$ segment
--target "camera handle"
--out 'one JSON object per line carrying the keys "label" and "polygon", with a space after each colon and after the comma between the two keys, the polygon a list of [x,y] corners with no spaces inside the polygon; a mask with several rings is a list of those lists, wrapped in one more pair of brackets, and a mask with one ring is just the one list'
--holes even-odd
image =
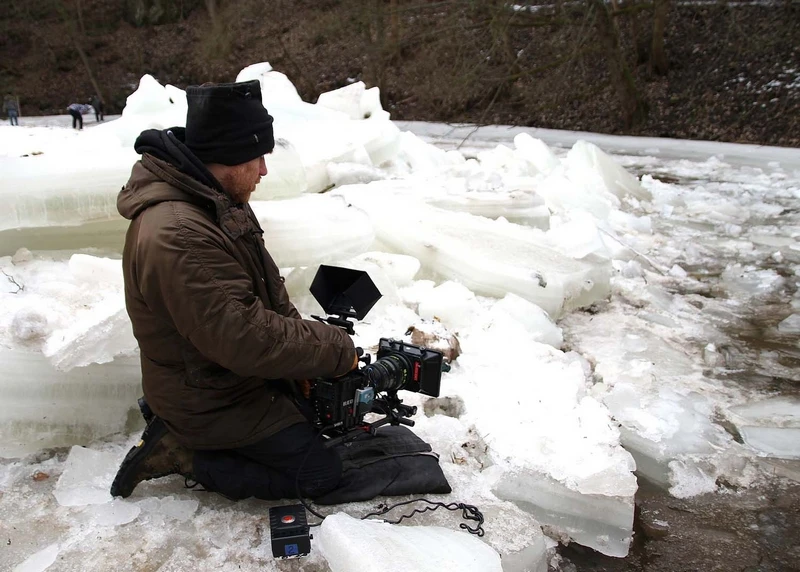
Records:
{"label": "camera handle", "polygon": [[335,316],[329,316],[324,318],[316,315],[311,315],[311,317],[321,322],[342,328],[350,335],[354,335],[354,324],[347,318],[355,316],[347,313],[340,313]]}

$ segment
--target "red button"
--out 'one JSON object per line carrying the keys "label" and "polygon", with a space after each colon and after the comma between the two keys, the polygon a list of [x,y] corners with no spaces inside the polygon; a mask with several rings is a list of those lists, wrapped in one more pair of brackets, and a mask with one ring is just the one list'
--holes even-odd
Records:
{"label": "red button", "polygon": [[287,516],[283,516],[281,519],[282,522],[287,524],[292,523],[295,521],[295,517],[291,515],[285,515]]}

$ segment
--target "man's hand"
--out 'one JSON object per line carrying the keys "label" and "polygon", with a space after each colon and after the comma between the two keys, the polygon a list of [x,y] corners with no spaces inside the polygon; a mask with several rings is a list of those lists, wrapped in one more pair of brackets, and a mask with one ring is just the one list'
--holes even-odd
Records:
{"label": "man's hand", "polygon": [[[311,384],[310,380],[304,379],[306,380],[298,380],[296,381],[303,395],[306,399],[310,399]],[[336,377],[341,377],[346,374],[358,367],[358,361],[359,355],[357,352],[354,356],[354,360],[351,369],[347,372]]]}
{"label": "man's hand", "polygon": [[352,366],[349,371],[335,377],[341,377],[354,370],[358,367],[359,358],[359,354],[357,352],[354,356],[354,360]]}

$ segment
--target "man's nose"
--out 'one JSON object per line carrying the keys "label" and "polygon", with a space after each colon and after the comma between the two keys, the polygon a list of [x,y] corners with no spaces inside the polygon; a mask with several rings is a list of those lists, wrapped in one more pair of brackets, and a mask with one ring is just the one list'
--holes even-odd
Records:
{"label": "man's nose", "polygon": [[260,162],[259,176],[266,176],[268,172],[265,161],[264,157],[262,155]]}

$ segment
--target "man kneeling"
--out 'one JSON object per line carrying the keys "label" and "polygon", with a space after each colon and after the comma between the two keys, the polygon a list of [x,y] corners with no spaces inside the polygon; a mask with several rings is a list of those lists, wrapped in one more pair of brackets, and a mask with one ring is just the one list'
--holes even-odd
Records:
{"label": "man kneeling", "polygon": [[131,221],[126,237],[123,258],[126,306],[140,350],[143,392],[151,413],[141,441],[127,454],[112,485],[111,495],[127,497],[141,481],[179,473],[231,498],[255,497],[268,500],[296,496],[296,481],[302,494],[314,498],[335,488],[341,476],[341,462],[335,450],[324,448],[308,419],[308,406],[299,389],[309,378],[342,376],[359,364],[353,342],[344,330],[321,322],[303,319],[290,301],[279,270],[265,247],[262,230],[248,202],[259,180],[268,173],[263,156],[274,150],[273,119],[262,104],[259,81],[188,87],[186,128],[142,131],[134,147],[142,155],[117,199],[118,212]]}

